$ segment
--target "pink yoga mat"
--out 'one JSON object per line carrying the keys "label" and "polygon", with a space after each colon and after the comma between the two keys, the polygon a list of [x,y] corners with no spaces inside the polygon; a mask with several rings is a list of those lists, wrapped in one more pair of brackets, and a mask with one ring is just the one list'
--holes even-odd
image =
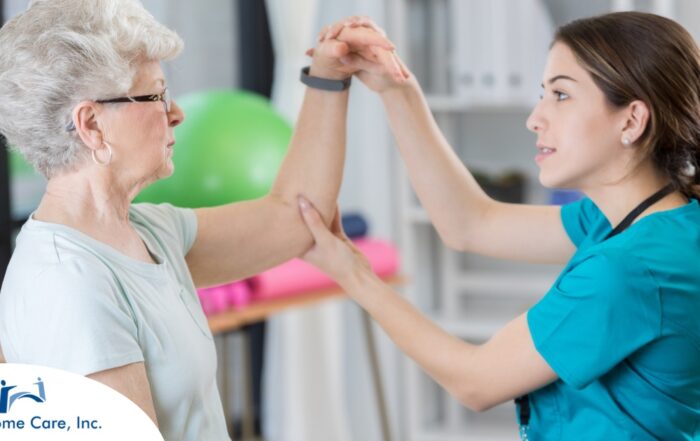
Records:
{"label": "pink yoga mat", "polygon": [[[255,301],[295,295],[301,293],[337,286],[335,282],[315,267],[299,259],[293,259],[285,263],[259,274],[250,280],[252,289],[252,300]],[[367,257],[375,273],[381,277],[390,276],[397,273],[399,266],[399,257],[396,248],[388,242],[376,239],[364,238],[354,241],[355,246]]]}

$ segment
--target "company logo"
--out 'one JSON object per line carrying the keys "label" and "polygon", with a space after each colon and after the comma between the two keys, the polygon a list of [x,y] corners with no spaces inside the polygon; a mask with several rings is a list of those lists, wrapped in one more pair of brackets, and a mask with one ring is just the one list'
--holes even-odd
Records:
{"label": "company logo", "polygon": [[16,388],[18,386],[7,386],[6,380],[0,380],[0,414],[6,414],[17,400],[24,398],[28,398],[33,400],[38,403],[44,403],[46,399],[44,384],[40,377],[36,379],[39,380],[34,385],[36,386],[37,394],[31,393],[33,392],[20,391],[10,394],[11,390]]}

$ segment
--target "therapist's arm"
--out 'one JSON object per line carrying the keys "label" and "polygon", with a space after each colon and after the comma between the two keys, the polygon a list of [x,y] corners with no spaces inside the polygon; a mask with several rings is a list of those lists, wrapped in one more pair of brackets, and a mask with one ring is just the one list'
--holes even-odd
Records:
{"label": "therapist's arm", "polygon": [[329,230],[309,203],[302,201],[302,213],[316,244],[303,257],[337,281],[349,296],[365,309],[402,351],[416,362],[430,376],[465,406],[476,411],[482,411],[544,386],[556,380],[557,376],[536,349],[532,340],[525,314],[513,320],[484,344],[472,344],[449,334],[426,317],[374,274],[367,260],[344,234],[340,221],[340,213],[336,214]]}
{"label": "therapist's arm", "polygon": [[444,243],[452,248],[497,258],[537,263],[566,263],[576,250],[565,230],[561,220],[560,207],[554,206],[505,203],[493,199],[487,195],[444,137],[435,120],[419,85],[415,78],[403,85],[388,89],[381,94],[391,126],[402,158],[406,166],[413,188]]}
{"label": "therapist's arm", "polygon": [[558,377],[536,349],[532,340],[525,313],[515,318],[484,344],[475,344],[466,342],[446,332],[427,318],[388,286],[371,273],[365,273],[346,283],[344,288],[372,317],[403,352],[411,358],[431,377],[462,404],[469,409],[480,412],[528,393],[555,381]]}

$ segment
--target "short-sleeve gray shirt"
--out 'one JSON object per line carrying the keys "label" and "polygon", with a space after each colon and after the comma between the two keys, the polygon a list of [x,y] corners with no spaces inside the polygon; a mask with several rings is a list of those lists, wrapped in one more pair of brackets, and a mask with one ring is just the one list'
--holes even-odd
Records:
{"label": "short-sleeve gray shirt", "polygon": [[212,336],[198,300],[193,282],[184,258],[196,238],[197,222],[194,212],[167,204],[133,204],[128,217],[157,263],[147,263],[130,258],[107,245],[67,226],[29,219],[22,228],[0,292],[0,342],[7,361],[50,366],[84,375],[143,361],[146,369],[161,432],[166,440],[229,440],[216,381],[216,354]]}

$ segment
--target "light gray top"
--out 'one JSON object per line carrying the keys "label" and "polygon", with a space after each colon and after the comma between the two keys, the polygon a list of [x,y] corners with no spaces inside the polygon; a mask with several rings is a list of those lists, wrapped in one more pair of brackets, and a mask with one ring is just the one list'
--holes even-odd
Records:
{"label": "light gray top", "polygon": [[85,375],[142,361],[145,365],[161,432],[166,440],[229,440],[216,381],[216,356],[213,338],[197,297],[193,282],[184,258],[196,238],[197,222],[194,212],[167,204],[133,204],[129,211],[129,219],[157,263],[147,263],[128,257],[115,249],[70,227],[29,219],[22,228],[0,292],[0,343],[8,362],[44,365]]}

